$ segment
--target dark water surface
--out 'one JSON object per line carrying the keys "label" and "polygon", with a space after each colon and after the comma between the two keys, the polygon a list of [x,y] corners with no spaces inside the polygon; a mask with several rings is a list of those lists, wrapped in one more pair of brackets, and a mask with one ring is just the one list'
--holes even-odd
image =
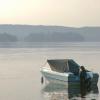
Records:
{"label": "dark water surface", "polygon": [[40,67],[44,66],[44,62],[45,63],[47,59],[62,59],[70,58],[75,60],[78,64],[86,66],[86,68],[95,72],[100,73],[100,43],[26,43],[22,44],[18,43],[19,44],[10,43],[6,43],[2,44],[1,42],[0,47],[0,100],[70,100],[99,100],[100,98],[99,90],[100,88],[100,82],[98,82],[98,86],[94,86],[92,90],[89,92],[85,92],[85,94],[84,98],[81,98],[81,94],[82,94],[79,87],[75,87],[75,88],[62,85],[52,84],[41,84],[41,78]]}

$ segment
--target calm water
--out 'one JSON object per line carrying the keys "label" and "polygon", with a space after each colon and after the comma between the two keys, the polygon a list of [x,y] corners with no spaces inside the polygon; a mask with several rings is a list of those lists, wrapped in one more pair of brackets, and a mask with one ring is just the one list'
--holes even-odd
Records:
{"label": "calm water", "polygon": [[85,99],[82,99],[80,96],[80,90],[79,88],[75,88],[75,89],[70,87],[69,89],[66,87],[62,85],[50,84],[46,85],[42,85],[40,79],[41,78],[40,67],[43,66],[47,59],[68,58],[74,59],[76,62],[87,67],[89,69],[99,73],[100,71],[100,43],[47,43],[35,43],[19,44],[15,44],[18,46],[14,46],[16,45],[12,43],[3,43],[5,44],[0,44],[0,100],[68,100],[68,98],[71,100],[89,100],[93,99],[98,100],[100,99],[99,88],[100,90],[100,83],[98,83],[98,87],[94,87],[93,91],[86,93]]}

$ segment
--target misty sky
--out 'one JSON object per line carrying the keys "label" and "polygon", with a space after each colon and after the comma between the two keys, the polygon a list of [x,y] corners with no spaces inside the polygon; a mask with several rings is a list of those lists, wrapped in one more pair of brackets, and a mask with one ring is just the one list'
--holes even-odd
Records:
{"label": "misty sky", "polygon": [[71,26],[100,26],[100,0],[0,0],[0,24],[23,24],[40,25],[54,25]]}

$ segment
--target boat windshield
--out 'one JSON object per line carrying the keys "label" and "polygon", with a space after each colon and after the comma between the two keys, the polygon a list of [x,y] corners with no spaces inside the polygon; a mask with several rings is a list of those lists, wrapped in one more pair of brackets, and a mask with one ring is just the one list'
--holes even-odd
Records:
{"label": "boat windshield", "polygon": [[74,60],[70,59],[57,59],[53,60],[47,60],[47,61],[50,66],[51,70],[63,73],[66,72],[71,72],[75,74],[79,74],[79,67],[80,67]]}

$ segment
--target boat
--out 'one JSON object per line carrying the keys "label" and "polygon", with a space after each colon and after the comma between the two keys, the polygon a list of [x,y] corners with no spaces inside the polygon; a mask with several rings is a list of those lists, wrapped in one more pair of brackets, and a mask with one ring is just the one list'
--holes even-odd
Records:
{"label": "boat", "polygon": [[[80,70],[79,72],[80,68],[80,65],[76,63],[73,59],[49,59],[51,60],[47,60],[47,64],[49,65],[49,68],[46,67],[42,67],[40,71],[41,71],[43,78],[42,76],[42,80],[45,78],[47,80],[51,83],[53,82],[54,83],[58,83],[67,85],[65,84],[68,83],[70,84],[68,85],[72,84],[70,85],[76,84],[80,84]],[[95,72],[90,71],[88,72],[93,74],[92,83],[93,84],[97,85],[99,77],[99,74]]]}

